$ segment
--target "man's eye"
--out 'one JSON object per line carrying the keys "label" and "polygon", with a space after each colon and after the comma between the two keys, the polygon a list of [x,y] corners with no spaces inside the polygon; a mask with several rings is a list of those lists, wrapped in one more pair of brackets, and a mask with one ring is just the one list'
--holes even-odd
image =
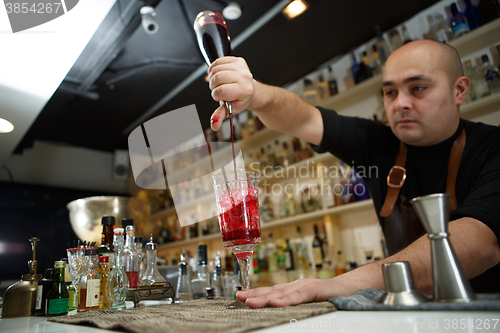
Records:
{"label": "man's eye", "polygon": [[417,92],[420,92],[426,89],[426,87],[422,86],[417,86],[413,87],[413,90]]}
{"label": "man's eye", "polygon": [[387,90],[385,91],[384,92],[384,96],[391,96],[395,94],[396,93],[392,90]]}

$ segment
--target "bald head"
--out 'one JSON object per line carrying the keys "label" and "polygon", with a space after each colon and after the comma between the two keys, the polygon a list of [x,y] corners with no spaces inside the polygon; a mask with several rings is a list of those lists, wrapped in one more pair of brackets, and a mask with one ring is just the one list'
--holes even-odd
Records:
{"label": "bald head", "polygon": [[388,61],[389,63],[391,58],[402,56],[405,57],[408,53],[412,53],[416,51],[421,52],[425,52],[433,55],[432,60],[436,62],[437,67],[443,69],[447,75],[451,88],[458,78],[464,75],[460,57],[456,49],[449,45],[441,42],[430,40],[416,40],[404,45],[398,49],[389,57]]}

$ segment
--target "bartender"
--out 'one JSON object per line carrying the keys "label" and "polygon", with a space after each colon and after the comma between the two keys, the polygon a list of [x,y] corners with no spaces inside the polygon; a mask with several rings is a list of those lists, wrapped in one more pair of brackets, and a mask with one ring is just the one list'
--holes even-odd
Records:
{"label": "bartender", "polygon": [[213,99],[220,102],[220,107],[212,114],[211,125],[214,130],[219,130],[222,122],[228,115],[223,101],[232,101],[233,114],[248,109],[254,111],[267,127],[309,141],[317,152],[330,152],[354,168],[377,168],[378,172],[365,179],[373,198],[375,208],[386,239],[390,256],[331,279],[307,279],[238,293],[237,297],[251,307],[283,306],[315,301],[324,301],[332,297],[347,296],[363,288],[385,289],[380,265],[387,262],[410,261],[417,289],[425,293],[432,293],[433,287],[430,246],[424,230],[409,202],[414,197],[435,193],[450,193],[450,240],[467,277],[475,292],[500,292],[500,247],[498,241],[500,234],[500,128],[460,119],[460,105],[464,104],[470,80],[463,75],[460,57],[455,49],[445,44],[428,40],[421,40],[408,43],[396,50],[388,59],[383,71],[384,104],[390,127],[367,119],[339,115],[334,111],[312,106],[293,93],[281,88],[266,85],[254,80],[244,59],[235,57],[222,57],[209,67],[209,84]]}

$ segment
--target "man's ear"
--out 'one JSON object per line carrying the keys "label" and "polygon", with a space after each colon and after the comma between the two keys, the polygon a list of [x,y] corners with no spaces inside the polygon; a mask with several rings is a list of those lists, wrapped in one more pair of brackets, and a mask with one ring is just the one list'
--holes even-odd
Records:
{"label": "man's ear", "polygon": [[454,85],[453,92],[456,106],[463,104],[467,95],[468,90],[470,83],[469,79],[465,76],[461,76],[463,77],[458,78]]}

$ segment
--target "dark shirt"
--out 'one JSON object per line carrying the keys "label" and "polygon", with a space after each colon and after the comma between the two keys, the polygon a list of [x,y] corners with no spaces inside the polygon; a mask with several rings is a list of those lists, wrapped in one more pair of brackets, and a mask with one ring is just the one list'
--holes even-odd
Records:
{"label": "dark shirt", "polygon": [[[464,127],[467,135],[466,143],[457,175],[456,192],[458,208],[450,212],[450,221],[465,217],[469,217],[479,220],[488,226],[500,241],[500,128],[461,119],[459,127],[453,136],[442,142],[432,146],[420,147],[407,145],[408,151],[406,166],[407,178],[400,192],[409,200],[415,197],[429,194],[446,192],[446,177],[451,146]],[[313,147],[317,152],[329,152],[354,168],[367,184],[372,195],[376,212],[382,228],[384,230],[384,218],[379,214],[386,196],[387,190],[386,178],[394,163],[400,141],[388,126],[366,119],[339,115],[334,111],[318,107],[323,117],[324,133],[321,144]],[[476,292],[500,292],[500,265],[497,265],[470,282]]]}

